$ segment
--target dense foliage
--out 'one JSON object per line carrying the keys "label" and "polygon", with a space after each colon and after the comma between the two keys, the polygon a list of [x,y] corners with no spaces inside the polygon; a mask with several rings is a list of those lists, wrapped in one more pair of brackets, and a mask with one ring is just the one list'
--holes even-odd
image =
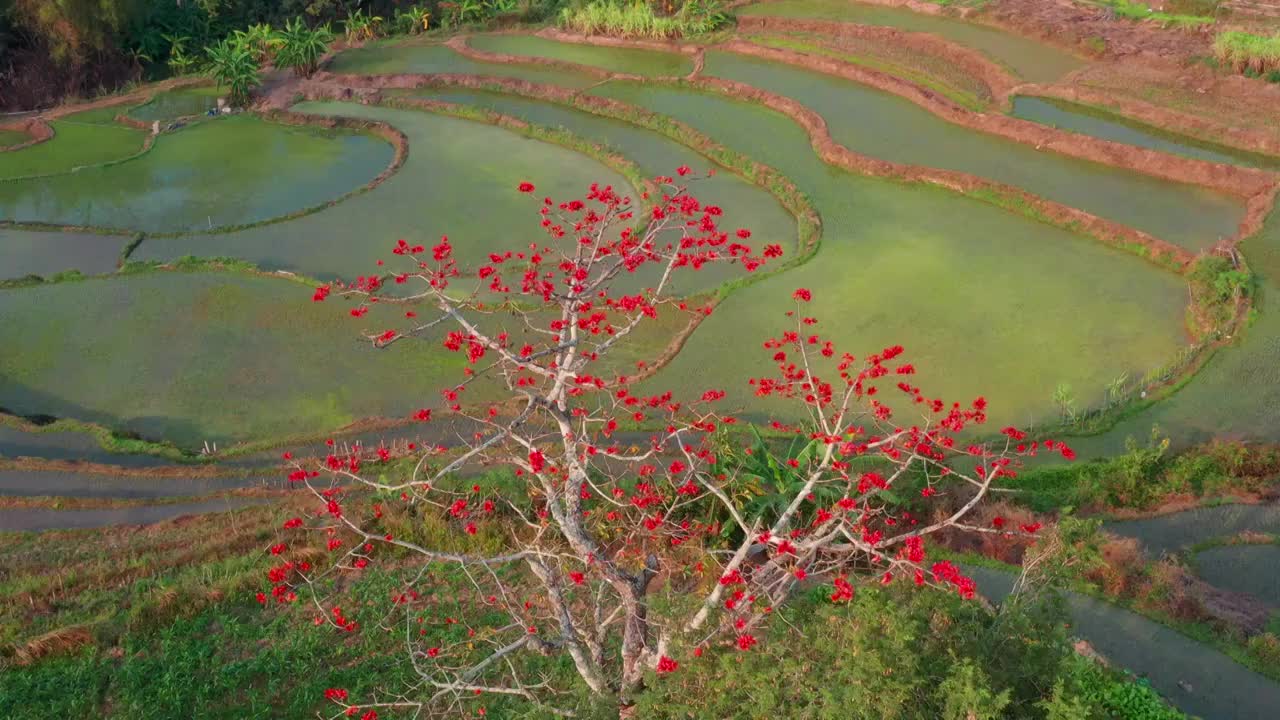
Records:
{"label": "dense foliage", "polygon": [[191,71],[209,49],[228,37],[246,41],[257,49],[259,61],[266,58],[269,29],[299,17],[310,30],[330,25],[344,26],[351,17],[392,17],[391,28],[402,32],[420,32],[437,3],[406,0],[192,0],[184,3],[171,0],[15,0],[9,5],[0,4],[0,108],[24,108],[48,105],[67,95],[87,95],[137,79],[158,77],[170,69],[180,72]]}

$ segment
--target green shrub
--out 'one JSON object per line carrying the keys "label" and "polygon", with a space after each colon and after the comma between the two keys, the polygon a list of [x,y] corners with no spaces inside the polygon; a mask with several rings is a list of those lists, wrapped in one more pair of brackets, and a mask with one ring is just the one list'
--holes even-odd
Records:
{"label": "green shrub", "polygon": [[1235,71],[1241,73],[1252,72],[1256,77],[1280,69],[1280,32],[1270,37],[1241,31],[1231,30],[1219,33],[1215,38],[1214,51],[1219,60],[1232,66]]}
{"label": "green shrub", "polygon": [[285,24],[284,28],[277,33],[278,47],[275,63],[280,68],[292,68],[297,76],[308,77],[318,69],[320,60],[328,50],[329,45],[335,38],[327,25],[314,28],[308,28],[301,18],[295,18]]}
{"label": "green shrub", "polygon": [[1171,720],[1182,718],[1149,689],[1073,653],[1063,630],[1064,613],[1055,595],[1047,594],[991,612],[951,595],[892,586],[862,589],[848,605],[832,605],[822,587],[787,611],[791,623],[770,623],[767,636],[749,653],[711,649],[701,658],[692,657],[687,647],[672,650],[682,660],[677,672],[654,678],[639,699],[636,716],[658,720],[697,718],[758,718],[915,720],[1016,718],[1055,720],[1113,717]]}
{"label": "green shrub", "polygon": [[1249,639],[1247,646],[1249,654],[1262,663],[1272,665],[1280,665],[1280,637],[1271,632],[1264,632]]}

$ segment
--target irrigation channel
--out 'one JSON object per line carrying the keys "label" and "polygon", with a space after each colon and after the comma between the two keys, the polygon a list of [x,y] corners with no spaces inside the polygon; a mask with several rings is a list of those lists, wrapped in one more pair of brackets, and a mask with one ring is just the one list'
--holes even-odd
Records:
{"label": "irrigation channel", "polygon": [[[1054,83],[1087,63],[1067,51],[955,18],[825,0],[784,0],[744,9],[753,30],[713,48],[609,47],[517,32],[370,46],[341,52],[314,80],[272,93],[273,113],[207,117],[217,92],[201,85],[134,94],[118,103],[50,116],[48,139],[0,155],[0,311],[0,361],[0,408],[50,424],[0,422],[0,495],[126,499],[128,508],[0,510],[0,530],[23,531],[151,522],[263,501],[224,493],[264,485],[282,448],[305,448],[345,427],[378,427],[339,435],[343,441],[440,443],[458,429],[394,425],[462,367],[431,338],[378,353],[356,342],[341,309],[309,302],[311,283],[371,273],[397,239],[453,238],[465,268],[532,228],[537,209],[511,189],[526,179],[552,198],[573,198],[594,180],[636,192],[638,181],[684,165],[719,170],[696,191],[757,239],[784,245],[786,268],[757,282],[733,285],[728,273],[691,276],[676,289],[687,296],[720,295],[719,304],[646,384],[675,392],[702,387],[710,368],[747,420],[786,414],[748,391],[747,378],[769,368],[767,355],[723,353],[734,341],[773,334],[793,288],[809,287],[828,334],[855,354],[901,343],[929,391],[950,399],[986,395],[993,425],[1055,423],[1054,388],[1067,384],[1086,408],[1104,403],[1107,384],[1194,357],[1208,360],[1176,393],[1158,393],[1103,432],[1073,441],[1082,456],[1112,454],[1156,424],[1180,447],[1215,437],[1280,441],[1280,252],[1280,216],[1263,221],[1280,159],[1194,140],[1084,106],[1010,91],[1019,82]],[[1075,631],[1113,661],[1151,678],[1153,685],[1186,711],[1214,718],[1255,718],[1280,705],[1280,688],[1221,654],[1151,621],[1090,598],[1072,596]],[[972,78],[950,79],[934,101],[878,70],[845,61],[835,41],[799,40],[772,17],[903,29],[1005,79],[978,87]],[[1260,281],[1252,319],[1219,347],[1207,349],[1188,340],[1186,268],[1197,251],[1234,243]],[[1275,532],[1275,508],[1232,506],[1107,526],[1137,536],[1155,556],[1247,530]],[[1275,545],[1209,547],[1194,558],[1206,581],[1280,603],[1272,572],[1219,573],[1220,568],[1275,568]],[[620,364],[652,359],[680,327],[659,324],[621,349]],[[98,440],[110,431],[170,444],[170,457],[111,453]],[[223,452],[182,472],[172,458],[216,444]],[[1009,579],[979,568],[983,591],[999,597]],[[767,176],[795,184],[793,196],[755,178]],[[0,147],[22,141],[22,132],[0,130]]]}

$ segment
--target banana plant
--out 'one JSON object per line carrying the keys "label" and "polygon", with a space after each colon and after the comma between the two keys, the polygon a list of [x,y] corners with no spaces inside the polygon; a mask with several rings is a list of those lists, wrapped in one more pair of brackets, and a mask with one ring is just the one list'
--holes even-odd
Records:
{"label": "banana plant", "polygon": [[321,59],[328,50],[329,45],[335,37],[327,24],[311,30],[300,17],[286,22],[283,29],[275,35],[279,43],[275,62],[277,67],[293,69],[296,75],[309,78],[318,68]]}
{"label": "banana plant", "polygon": [[513,12],[518,8],[517,0],[486,0],[485,7],[489,16],[499,15]]}
{"label": "banana plant", "polygon": [[279,39],[269,24],[259,23],[250,26],[245,30],[238,30],[233,33],[235,40],[242,44],[255,54],[255,58],[260,64],[267,61],[279,46]]}
{"label": "banana plant", "polygon": [[229,93],[229,102],[234,106],[243,107],[248,105],[252,89],[260,84],[259,66],[252,50],[230,38],[226,38],[208,49],[209,73],[216,81],[219,87],[227,86]]}
{"label": "banana plant", "polygon": [[355,10],[345,21],[345,32],[346,40],[350,43],[355,43],[376,38],[380,33],[380,29],[384,19],[380,16],[365,15],[362,10]]}
{"label": "banana plant", "polygon": [[394,20],[394,24],[398,32],[409,34],[418,34],[424,32],[429,28],[430,13],[425,7],[413,6],[397,12]]}

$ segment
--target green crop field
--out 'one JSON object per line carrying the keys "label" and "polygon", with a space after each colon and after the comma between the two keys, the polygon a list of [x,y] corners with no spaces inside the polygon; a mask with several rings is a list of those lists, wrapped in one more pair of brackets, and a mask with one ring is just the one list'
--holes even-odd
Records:
{"label": "green crop field", "polygon": [[[159,138],[150,153],[124,163],[86,169],[75,173],[0,184],[0,217],[27,222],[90,226],[153,232],[189,231],[259,222],[324,203],[364,184],[388,167],[393,149],[384,141],[370,135],[284,126],[249,117],[230,117],[208,121]],[[106,127],[91,126],[92,133],[108,132]]]}

